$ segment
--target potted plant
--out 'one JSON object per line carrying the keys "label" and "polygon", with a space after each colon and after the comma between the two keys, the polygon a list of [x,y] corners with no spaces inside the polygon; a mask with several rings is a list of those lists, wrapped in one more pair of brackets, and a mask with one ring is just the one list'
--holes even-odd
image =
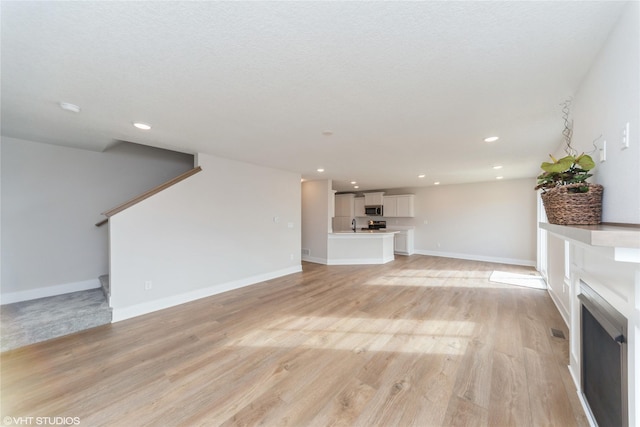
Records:
{"label": "potted plant", "polygon": [[572,124],[569,120],[570,99],[563,104],[563,112],[564,126],[563,135],[566,144],[565,149],[566,156],[558,159],[550,155],[551,162],[542,162],[541,167],[543,173],[539,175],[536,190],[542,189],[541,197],[543,202],[549,223],[564,225],[592,225],[601,223],[603,186],[596,184],[588,183],[587,179],[593,175],[589,173],[596,165],[590,155],[583,153],[579,155],[571,145],[572,133]]}

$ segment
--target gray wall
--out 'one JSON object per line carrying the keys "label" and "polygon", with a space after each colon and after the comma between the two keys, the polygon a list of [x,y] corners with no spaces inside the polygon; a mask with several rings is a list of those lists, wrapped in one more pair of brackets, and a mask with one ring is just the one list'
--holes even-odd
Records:
{"label": "gray wall", "polygon": [[[388,226],[398,225],[415,227],[415,252],[421,254],[535,266],[536,252],[536,202],[535,179],[517,179],[475,183],[385,190],[385,194],[415,194],[415,218],[379,218],[386,220]],[[365,225],[365,219],[358,217],[358,227]]]}
{"label": "gray wall", "polygon": [[2,181],[1,230],[1,289],[4,304],[14,297],[37,297],[42,288],[79,284],[97,280],[97,276],[108,273],[108,238],[106,226],[98,228],[93,225],[104,217],[99,214],[192,168],[194,156],[128,143],[122,143],[105,152],[95,152],[3,137],[1,141],[1,175]]}

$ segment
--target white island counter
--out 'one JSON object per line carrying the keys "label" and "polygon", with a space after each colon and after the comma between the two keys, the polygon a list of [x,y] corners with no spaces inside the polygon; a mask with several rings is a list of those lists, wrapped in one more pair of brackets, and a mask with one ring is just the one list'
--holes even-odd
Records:
{"label": "white island counter", "polygon": [[327,265],[383,264],[394,260],[394,235],[399,231],[380,231],[361,230],[357,231],[329,233],[328,240],[328,254]]}

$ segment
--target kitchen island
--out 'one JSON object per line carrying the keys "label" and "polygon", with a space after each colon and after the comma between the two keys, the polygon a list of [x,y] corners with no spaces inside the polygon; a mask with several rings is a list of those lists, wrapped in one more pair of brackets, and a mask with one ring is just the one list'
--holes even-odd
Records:
{"label": "kitchen island", "polygon": [[394,235],[399,231],[373,230],[359,230],[356,232],[350,231],[329,233],[328,240],[328,254],[327,265],[333,265],[383,264],[394,260]]}

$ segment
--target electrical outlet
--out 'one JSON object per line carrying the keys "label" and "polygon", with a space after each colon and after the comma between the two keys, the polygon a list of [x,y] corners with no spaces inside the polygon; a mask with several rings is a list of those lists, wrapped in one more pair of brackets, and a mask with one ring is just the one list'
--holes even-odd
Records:
{"label": "electrical outlet", "polygon": [[150,280],[146,280],[144,284],[144,289],[147,290],[151,290],[153,286],[152,281]]}

